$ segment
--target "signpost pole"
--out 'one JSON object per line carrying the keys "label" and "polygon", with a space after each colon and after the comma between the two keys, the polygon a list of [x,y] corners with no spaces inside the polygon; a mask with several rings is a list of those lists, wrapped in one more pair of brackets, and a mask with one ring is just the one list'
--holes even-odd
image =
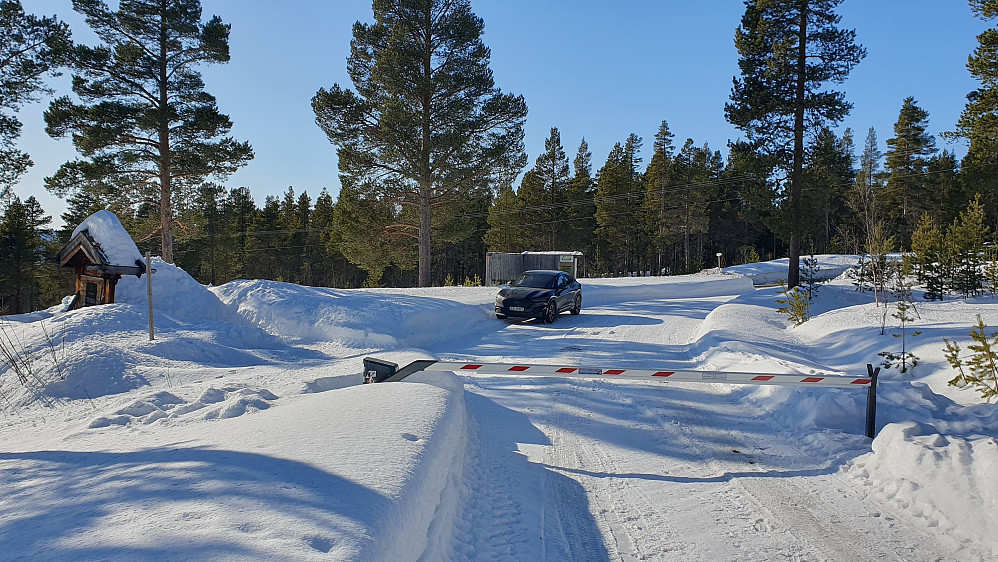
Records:
{"label": "signpost pole", "polygon": [[147,285],[148,307],[149,331],[149,340],[151,341],[155,339],[154,332],[152,285],[152,278],[153,270],[151,266],[151,254],[148,250],[146,253],[146,265]]}

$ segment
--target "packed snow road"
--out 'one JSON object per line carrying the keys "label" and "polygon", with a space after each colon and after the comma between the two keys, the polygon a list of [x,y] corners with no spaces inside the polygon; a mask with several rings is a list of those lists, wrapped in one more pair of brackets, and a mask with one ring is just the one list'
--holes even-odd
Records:
{"label": "packed snow road", "polygon": [[[838,469],[847,460],[808,446],[808,435],[793,427],[779,428],[742,401],[731,399],[732,387],[675,383],[667,384],[465,375],[464,380],[469,421],[468,454],[451,554],[457,559],[583,560],[938,560],[952,553],[938,536],[875,503]],[[498,325],[496,332],[467,341],[464,349],[439,350],[440,359],[657,368],[705,368],[691,340],[698,325],[725,297],[668,299],[585,309],[581,316],[562,315],[553,325],[530,322]]]}

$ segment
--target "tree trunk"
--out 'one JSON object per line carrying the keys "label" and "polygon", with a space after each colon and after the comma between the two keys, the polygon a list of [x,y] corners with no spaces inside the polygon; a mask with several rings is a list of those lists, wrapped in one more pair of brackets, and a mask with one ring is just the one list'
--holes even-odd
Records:
{"label": "tree trunk", "polygon": [[427,186],[421,186],[419,200],[419,221],[418,244],[418,283],[420,287],[427,287],[431,286],[431,235],[432,211],[430,203],[431,199],[431,189]]}
{"label": "tree trunk", "polygon": [[799,285],[799,263],[802,225],[801,196],[803,179],[805,98],[807,22],[808,8],[808,0],[800,0],[799,29],[799,41],[797,57],[796,98],[795,102],[793,167],[791,179],[791,236],[790,241],[787,285],[790,289]]}
{"label": "tree trunk", "polygon": [[172,201],[170,136],[168,110],[168,70],[167,66],[168,54],[168,39],[165,21],[167,8],[165,1],[161,4],[160,22],[161,26],[159,72],[159,108],[160,112],[159,135],[159,143],[160,159],[159,168],[161,236],[162,245],[161,252],[163,260],[170,264],[174,263],[172,232],[173,214]]}
{"label": "tree trunk", "polygon": [[[418,286],[423,287],[428,287],[432,285],[431,272],[432,180],[430,167],[431,115],[431,107],[432,97],[430,91],[421,92],[422,118],[421,129],[422,137],[421,142],[419,199],[418,203],[419,213],[418,248]],[[423,78],[427,83],[427,90],[432,72],[432,58],[433,48],[431,31],[432,27],[431,10],[427,6],[424,20],[425,30],[425,36],[423,56]]]}

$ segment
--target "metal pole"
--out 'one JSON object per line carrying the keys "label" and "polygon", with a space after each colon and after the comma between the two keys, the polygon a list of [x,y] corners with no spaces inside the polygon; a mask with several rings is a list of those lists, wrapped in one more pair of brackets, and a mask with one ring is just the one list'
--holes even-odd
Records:
{"label": "metal pole", "polygon": [[876,434],[876,389],[878,381],[878,376],[880,371],[880,367],[874,368],[871,364],[867,364],[868,372],[871,382],[868,391],[867,409],[866,432],[866,437],[875,438]]}
{"label": "metal pole", "polygon": [[152,277],[153,271],[151,265],[151,254],[148,250],[146,253],[146,264],[147,286],[148,307],[149,329],[149,340],[151,341],[155,339],[154,332],[153,307],[152,292]]}

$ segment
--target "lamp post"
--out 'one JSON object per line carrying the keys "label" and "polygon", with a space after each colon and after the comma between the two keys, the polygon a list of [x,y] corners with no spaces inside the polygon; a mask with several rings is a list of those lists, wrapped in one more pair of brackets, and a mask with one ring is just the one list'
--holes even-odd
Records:
{"label": "lamp post", "polygon": [[723,253],[719,252],[715,254],[718,260],[718,268],[721,269],[721,259],[723,255]]}

